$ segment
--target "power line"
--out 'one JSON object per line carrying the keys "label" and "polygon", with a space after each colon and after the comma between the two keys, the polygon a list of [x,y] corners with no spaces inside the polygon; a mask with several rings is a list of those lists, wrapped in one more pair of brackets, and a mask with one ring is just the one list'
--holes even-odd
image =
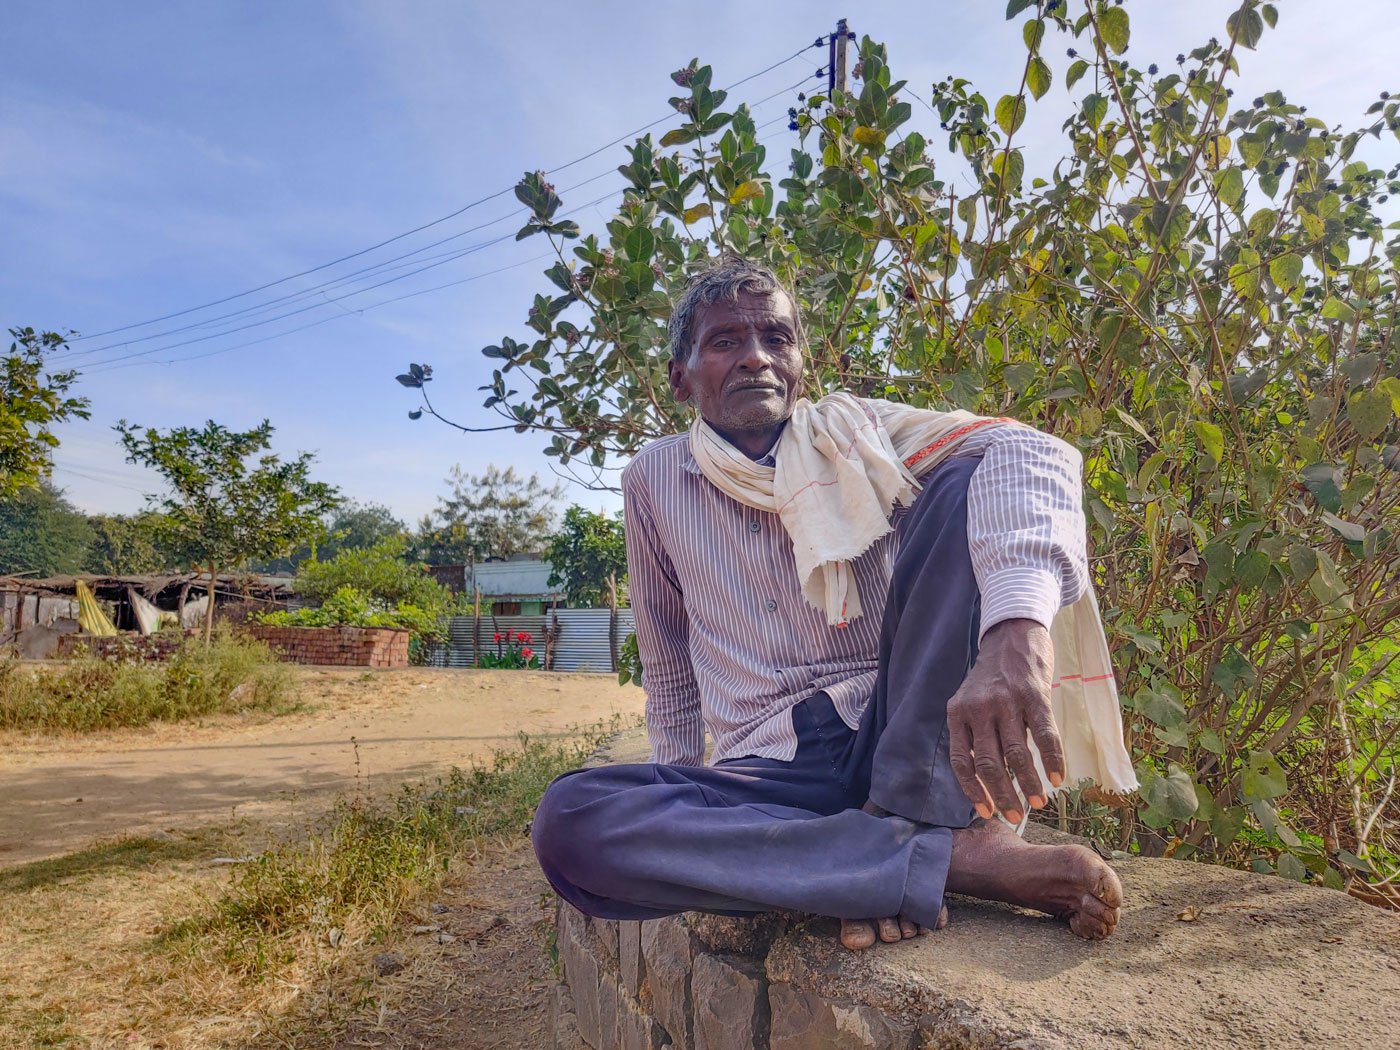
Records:
{"label": "power line", "polygon": [[[70,342],[103,337],[165,321],[231,302],[356,258],[453,219],[476,207],[514,191],[513,185],[477,199],[445,215],[383,240],[370,246],[321,264],[219,299],[143,321],[116,327],[87,335],[75,336]],[[673,117],[673,112],[668,113],[630,132],[624,134],[582,155],[548,170],[552,174],[565,170],[641,133]],[[725,90],[730,90],[796,59],[808,50],[821,45],[822,37],[812,44],[807,45],[785,58],[730,85]]]}
{"label": "power line", "polygon": [[[219,315],[161,331],[94,347],[74,351],[64,359],[70,362],[88,356],[202,328],[241,316],[258,314],[280,304],[314,299],[323,292],[353,282],[357,277],[382,274],[394,268],[393,264],[419,256],[430,249],[512,219],[517,213],[513,211],[489,221],[439,239],[415,249],[337,277],[317,285]],[[750,105],[751,110],[799,87],[810,78],[804,77],[793,84],[779,90]],[[609,169],[571,185],[557,192],[567,193],[614,174],[616,169]],[[476,249],[436,256],[450,263]],[[268,319],[267,324],[306,310],[298,310]],[[220,334],[229,334],[243,329],[233,328]],[[325,297],[329,303],[338,301]],[[338,298],[348,298],[355,293]]]}
{"label": "power line", "polygon": [[[340,302],[448,263],[506,240],[513,235],[507,234],[458,252],[446,253],[446,257],[401,275],[319,302],[273,317],[202,336],[127,354],[121,354],[93,363],[83,374],[92,375],[148,364],[173,364],[202,359],[260,344],[293,334],[348,316],[358,316],[368,311],[421,295],[468,283],[551,257],[554,253],[546,253],[461,279],[414,291],[352,310],[340,306]],[[271,323],[328,305],[337,306],[339,312],[287,330],[212,351],[157,361],[139,360],[161,352],[180,348]],[[624,193],[626,189],[618,189],[566,210],[563,215],[575,214]],[[756,132],[788,119],[783,114],[754,127]],[[564,192],[597,180],[613,172],[603,172],[568,188]],[[767,101],[783,92],[778,92],[761,101]],[[511,218],[504,216],[489,225]]]}

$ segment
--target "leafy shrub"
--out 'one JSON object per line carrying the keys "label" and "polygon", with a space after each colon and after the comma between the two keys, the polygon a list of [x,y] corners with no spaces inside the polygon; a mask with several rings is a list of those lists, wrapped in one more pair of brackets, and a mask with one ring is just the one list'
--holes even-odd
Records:
{"label": "leafy shrub", "polygon": [[291,676],[263,644],[241,636],[219,633],[207,647],[201,640],[189,639],[168,661],[157,663],[81,657],[56,668],[33,668],[12,660],[0,661],[0,728],[85,732],[248,710],[289,710]]}
{"label": "leafy shrub", "polygon": [[409,604],[403,604],[390,608],[355,587],[347,585],[339,587],[321,606],[290,611],[283,610],[256,615],[256,622],[268,626],[291,627],[331,627],[390,628],[410,631],[420,638],[437,639],[445,635],[444,619],[439,615]]}
{"label": "leafy shrub", "polygon": [[328,561],[311,560],[302,564],[294,582],[295,591],[313,601],[325,603],[340,590],[349,587],[362,594],[379,609],[410,606],[436,616],[446,615],[452,603],[451,593],[427,573],[421,564],[406,560],[407,538],[396,535],[383,538],[371,546],[344,550]]}
{"label": "leafy shrub", "polygon": [[[1161,69],[1130,62],[1131,8],[1103,0],[1048,4],[1010,0],[1007,17],[1022,17],[1026,49],[1004,80],[1020,89],[997,100],[952,75],[924,91],[893,76],[883,45],[863,40],[853,91],[810,94],[791,116],[801,141],[771,164],[749,111],[714,88],[708,65],[677,71],[679,124],[659,140],[638,139],[621,170],[631,184],[603,236],[582,236],[543,177],[528,175],[516,190],[534,214],[520,235],[547,235],[562,253],[526,317],[533,342],[507,338],[483,350],[495,369],[486,404],[522,427],[538,426],[561,463],[582,455],[596,465],[688,424],[689,409],[666,396],[667,305],[694,271],[724,251],[772,264],[796,294],[809,345],[809,395],[840,388],[911,403],[1013,416],[1063,437],[1084,453],[1093,563],[1126,708],[1129,736],[1143,791],[1118,805],[1074,795],[1064,819],[1128,849],[1214,859],[1336,885],[1400,871],[1400,732],[1393,639],[1400,627],[1400,346],[1395,342],[1399,240],[1385,218],[1400,190],[1400,96],[1382,91],[1355,127],[1333,128],[1279,91],[1234,98],[1240,62],[1280,16],[1272,4],[1241,0],[1220,34]],[[1033,105],[1063,108],[1062,149],[1036,158],[1017,134]],[[1068,104],[1056,103],[1048,55],[1055,36],[1069,45]],[[936,140],[911,129],[916,100],[937,114]]]}

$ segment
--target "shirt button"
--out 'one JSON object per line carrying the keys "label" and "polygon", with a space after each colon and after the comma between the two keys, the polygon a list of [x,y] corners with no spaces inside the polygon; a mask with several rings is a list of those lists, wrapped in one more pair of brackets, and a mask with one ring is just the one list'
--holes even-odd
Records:
{"label": "shirt button", "polygon": [[759,532],[761,527],[759,522],[755,520],[749,522],[749,527],[750,531],[755,533]]}
{"label": "shirt button", "polygon": [[777,601],[770,599],[765,602],[765,609],[770,612],[776,611],[777,607]]}

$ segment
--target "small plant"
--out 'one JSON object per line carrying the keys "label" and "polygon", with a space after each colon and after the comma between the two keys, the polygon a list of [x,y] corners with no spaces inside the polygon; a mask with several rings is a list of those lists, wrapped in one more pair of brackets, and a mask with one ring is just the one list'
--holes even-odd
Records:
{"label": "small plant", "polygon": [[535,652],[530,646],[534,636],[527,632],[494,632],[495,652],[482,652],[479,665],[483,668],[506,669],[541,669],[543,665]]}

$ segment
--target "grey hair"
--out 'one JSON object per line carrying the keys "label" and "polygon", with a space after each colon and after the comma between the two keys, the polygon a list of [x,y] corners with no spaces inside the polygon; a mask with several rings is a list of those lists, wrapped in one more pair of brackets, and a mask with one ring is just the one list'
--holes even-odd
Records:
{"label": "grey hair", "polygon": [[770,268],[738,256],[728,256],[692,277],[680,298],[675,304],[668,325],[669,344],[672,361],[683,362],[690,352],[697,320],[704,309],[719,302],[737,302],[742,293],[764,296],[782,294],[793,304],[798,330],[795,334],[802,340],[801,323],[794,298]]}

